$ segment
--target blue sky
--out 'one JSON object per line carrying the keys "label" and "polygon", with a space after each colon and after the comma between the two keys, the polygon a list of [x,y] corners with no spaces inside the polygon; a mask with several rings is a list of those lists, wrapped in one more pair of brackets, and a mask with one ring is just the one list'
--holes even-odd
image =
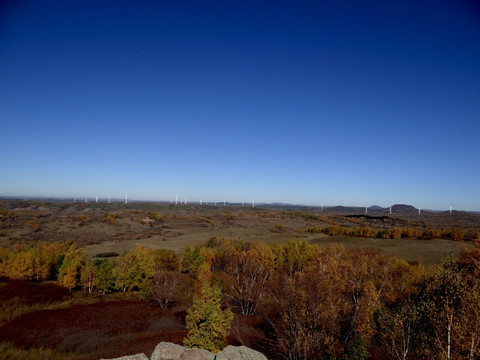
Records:
{"label": "blue sky", "polygon": [[480,210],[480,7],[473,1],[231,1],[44,1],[5,1],[0,6],[0,98],[1,150],[0,195],[29,196],[123,197],[126,192],[130,198],[150,200],[171,200],[177,195],[188,200],[280,202],[335,205],[388,205],[406,203],[423,208]]}

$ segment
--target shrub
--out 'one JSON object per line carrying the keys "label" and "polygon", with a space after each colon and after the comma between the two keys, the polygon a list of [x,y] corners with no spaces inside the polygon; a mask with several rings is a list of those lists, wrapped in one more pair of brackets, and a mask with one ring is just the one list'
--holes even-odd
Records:
{"label": "shrub", "polygon": [[209,282],[205,282],[202,287],[200,293],[194,297],[193,305],[187,312],[186,322],[188,333],[184,343],[185,347],[196,348],[201,348],[213,352],[221,351],[225,345],[225,340],[230,330],[231,325],[234,316],[230,309],[222,310],[221,306],[222,294],[220,287],[216,286],[210,286]]}
{"label": "shrub", "polygon": [[100,258],[114,257],[118,257],[120,255],[116,252],[106,252],[104,253],[100,253],[95,255],[95,257]]}

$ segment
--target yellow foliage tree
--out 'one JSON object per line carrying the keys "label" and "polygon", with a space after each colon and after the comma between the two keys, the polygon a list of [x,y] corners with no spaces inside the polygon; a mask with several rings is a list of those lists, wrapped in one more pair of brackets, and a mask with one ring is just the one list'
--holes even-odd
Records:
{"label": "yellow foliage tree", "polygon": [[74,245],[71,245],[65,255],[62,265],[59,270],[59,274],[58,278],[60,283],[65,287],[72,290],[80,284],[80,274],[83,267],[85,263],[84,256],[84,252],[83,248],[78,248]]}
{"label": "yellow foliage tree", "polygon": [[85,290],[91,293],[96,284],[97,280],[97,267],[90,261],[88,261],[82,269],[80,279],[81,283]]}

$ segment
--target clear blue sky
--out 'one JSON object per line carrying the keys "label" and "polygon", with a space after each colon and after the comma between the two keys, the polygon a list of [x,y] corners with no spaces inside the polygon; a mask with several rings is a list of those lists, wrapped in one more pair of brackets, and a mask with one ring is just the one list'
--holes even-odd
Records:
{"label": "clear blue sky", "polygon": [[0,195],[30,196],[123,197],[126,192],[134,199],[169,200],[186,196],[187,200],[281,202],[334,205],[383,205],[406,203],[423,208],[480,210],[480,6],[473,1],[217,1],[58,1],[3,1],[0,6],[0,108],[1,142]]}

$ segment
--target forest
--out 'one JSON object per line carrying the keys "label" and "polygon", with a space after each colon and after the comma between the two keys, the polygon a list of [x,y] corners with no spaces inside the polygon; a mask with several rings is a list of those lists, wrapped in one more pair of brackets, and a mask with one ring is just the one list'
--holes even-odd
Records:
{"label": "forest", "polygon": [[[107,253],[92,259],[86,258],[83,248],[73,241],[55,242],[30,241],[17,244],[13,248],[0,247],[0,295],[9,300],[3,301],[0,310],[0,338],[11,342],[6,348],[14,358],[29,358],[24,354],[34,350],[26,345],[16,345],[9,338],[9,329],[16,316],[36,310],[34,303],[17,310],[18,304],[7,295],[9,281],[21,281],[60,285],[67,293],[80,295],[92,302],[136,299],[164,310],[185,309],[185,330],[184,345],[218,351],[228,343],[248,345],[272,359],[480,359],[480,232],[473,240],[475,247],[464,248],[459,257],[445,257],[440,265],[425,267],[419,262],[409,263],[384,252],[371,249],[349,249],[335,243],[322,247],[298,239],[282,244],[269,244],[213,237],[204,244],[186,247],[180,255],[170,250],[139,247],[113,258]],[[54,358],[89,358],[87,354],[75,349],[57,351]]]}

